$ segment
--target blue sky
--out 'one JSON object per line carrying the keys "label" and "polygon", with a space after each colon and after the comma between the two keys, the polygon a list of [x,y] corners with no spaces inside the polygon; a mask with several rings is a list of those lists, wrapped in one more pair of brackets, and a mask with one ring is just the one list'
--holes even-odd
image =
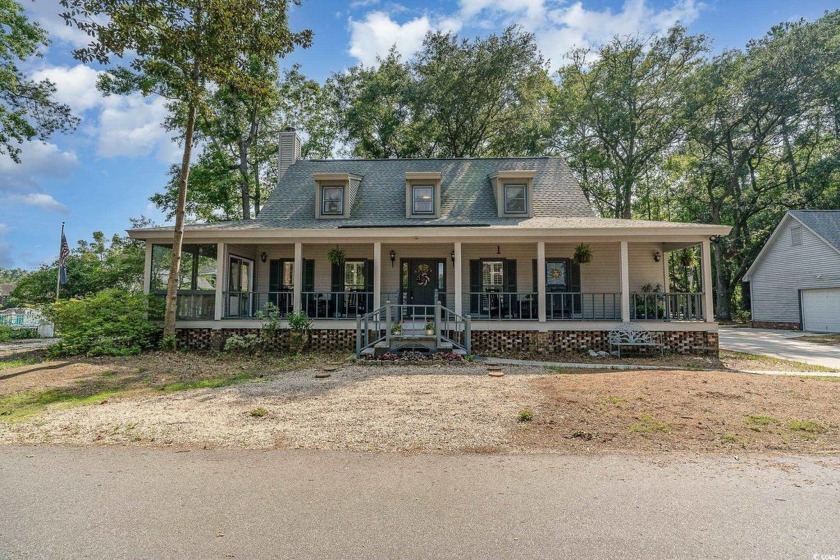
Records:
{"label": "blue sky", "polygon": [[[50,34],[53,42],[42,58],[29,63],[27,70],[37,78],[49,78],[57,84],[59,100],[69,104],[83,121],[73,134],[55,136],[46,143],[24,144],[20,166],[0,155],[0,267],[34,268],[57,255],[61,220],[67,222],[67,236],[72,246],[78,238],[88,239],[92,231],[121,232],[129,225],[129,218],[144,215],[163,224],[161,215],[147,199],[165,184],[168,168],[179,160],[180,148],[160,126],[166,112],[162,100],[137,96],[103,98],[94,88],[98,68],[85,66],[72,59],[72,49],[85,43],[86,38],[62,23],[58,0],[22,0],[27,10]],[[390,2],[383,0],[307,0],[291,11],[292,28],[314,30],[313,47],[293,53],[283,64],[300,63],[304,72],[318,81],[361,61],[370,65],[395,42],[406,55],[415,50],[428,30],[455,30],[466,36],[484,35],[516,22],[536,34],[541,49],[555,67],[562,62],[561,55],[571,46],[596,44],[616,33],[657,32],[680,20],[694,33],[704,33],[713,40],[715,50],[743,47],[749,39],[762,36],[774,23],[803,17],[811,20],[838,6],[835,0],[705,0],[490,0],[416,1]]]}

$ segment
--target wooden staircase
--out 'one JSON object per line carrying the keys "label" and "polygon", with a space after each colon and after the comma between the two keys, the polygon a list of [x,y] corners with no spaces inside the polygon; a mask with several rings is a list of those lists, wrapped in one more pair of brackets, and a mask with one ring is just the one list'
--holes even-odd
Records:
{"label": "wooden staircase", "polygon": [[[462,355],[470,353],[470,318],[462,316],[445,307],[439,301],[433,306],[429,306],[386,303],[383,307],[370,313],[357,317],[356,338],[356,357],[408,351],[457,353]],[[430,310],[434,312],[431,316],[427,315]],[[435,326],[427,331],[426,326]]]}

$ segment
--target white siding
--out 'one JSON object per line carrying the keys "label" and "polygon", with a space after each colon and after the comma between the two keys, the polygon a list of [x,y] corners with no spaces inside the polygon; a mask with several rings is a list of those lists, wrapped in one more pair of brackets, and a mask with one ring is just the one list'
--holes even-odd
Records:
{"label": "white siding", "polygon": [[798,289],[840,287],[840,254],[806,228],[802,227],[802,244],[798,246],[791,246],[790,227],[799,222],[787,215],[780,225],[780,232],[766,249],[763,257],[751,275],[752,309],[752,319],[756,321],[779,322],[800,322]]}

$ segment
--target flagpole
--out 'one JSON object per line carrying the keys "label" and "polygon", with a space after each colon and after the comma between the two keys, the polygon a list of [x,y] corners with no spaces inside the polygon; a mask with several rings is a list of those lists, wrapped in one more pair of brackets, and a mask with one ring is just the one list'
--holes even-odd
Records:
{"label": "flagpole", "polygon": [[[56,291],[56,301],[59,300],[61,276],[61,254],[59,257],[59,264],[57,272]],[[62,250],[62,245],[64,237],[65,222],[62,222],[61,228],[60,247],[60,254]]]}

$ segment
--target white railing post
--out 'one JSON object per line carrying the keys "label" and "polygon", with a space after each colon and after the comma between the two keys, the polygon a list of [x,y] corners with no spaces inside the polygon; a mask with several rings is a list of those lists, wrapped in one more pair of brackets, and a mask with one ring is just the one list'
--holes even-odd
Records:
{"label": "white railing post", "polygon": [[538,307],[538,321],[542,323],[546,322],[546,312],[547,308],[546,301],[546,281],[545,258],[545,242],[541,241],[537,243],[537,277],[538,299],[537,303]]}
{"label": "white railing post", "polygon": [[464,327],[464,342],[465,350],[467,354],[471,354],[471,318],[468,314],[464,319],[465,320]]}
{"label": "white railing post", "polygon": [[386,301],[385,307],[386,321],[386,344],[390,350],[392,333],[391,334],[392,319],[392,315],[390,302]]}
{"label": "white railing post", "polygon": [[463,314],[463,290],[462,279],[463,275],[462,258],[462,246],[461,242],[454,242],[454,261],[453,265],[454,269],[454,311],[459,314]]}
{"label": "white railing post", "polygon": [[703,317],[706,322],[714,322],[713,294],[712,283],[711,256],[710,240],[705,238],[702,242],[701,258],[702,276],[702,286],[704,299],[703,312]]}
{"label": "white railing post", "polygon": [[356,357],[357,359],[361,357],[362,343],[362,335],[361,331],[362,327],[361,320],[361,316],[357,314],[356,323]]}
{"label": "white railing post", "polygon": [[216,282],[215,291],[215,296],[214,319],[218,321],[222,319],[224,314],[224,299],[225,273],[226,267],[225,263],[226,259],[226,252],[225,243],[221,242],[217,244]]}
{"label": "white railing post", "polygon": [[303,266],[302,249],[302,243],[296,242],[294,245],[293,292],[293,311],[296,312],[300,311],[302,307],[302,270]]}
{"label": "white railing post", "polygon": [[620,241],[620,269],[621,291],[621,319],[624,324],[630,321],[630,299],[629,276],[629,254],[627,241]]}
{"label": "white railing post", "polygon": [[381,305],[382,277],[381,269],[382,267],[382,246],[381,242],[375,242],[373,248],[373,273],[374,277],[373,282],[373,287],[374,291],[373,298],[373,310],[380,309]]}

